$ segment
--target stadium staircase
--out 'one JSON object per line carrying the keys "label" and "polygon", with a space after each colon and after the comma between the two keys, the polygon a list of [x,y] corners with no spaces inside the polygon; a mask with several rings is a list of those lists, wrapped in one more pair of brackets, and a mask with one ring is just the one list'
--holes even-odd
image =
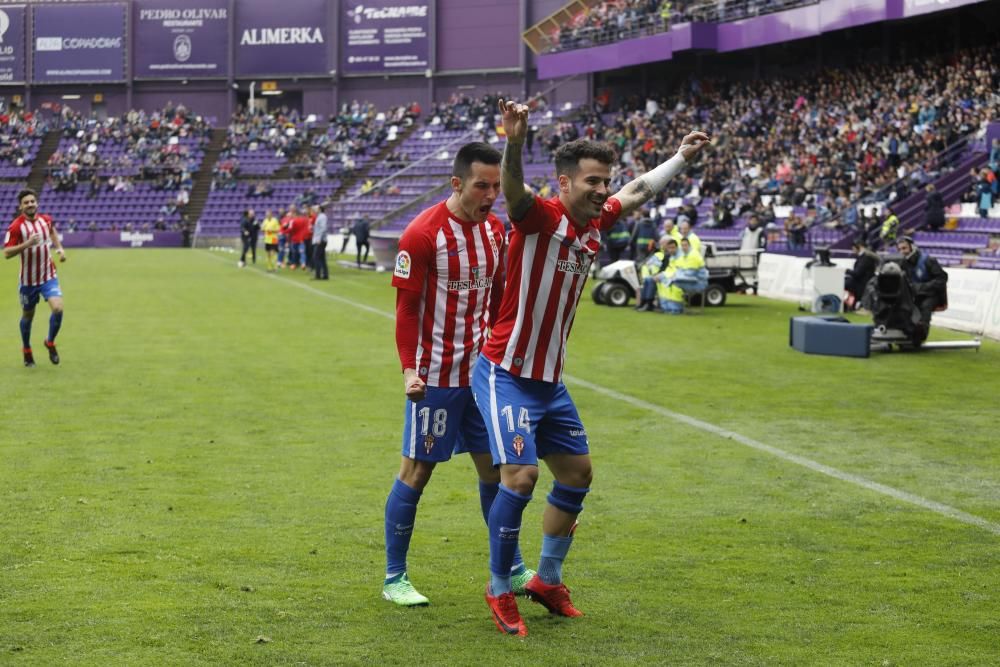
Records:
{"label": "stadium staircase", "polygon": [[365,164],[363,168],[358,170],[350,177],[344,179],[341,184],[331,195],[331,201],[337,202],[342,200],[350,192],[370,177],[371,171],[382,164],[386,157],[395,149],[399,147],[418,129],[422,129],[422,125],[415,123],[397,133],[397,140],[391,143],[387,142],[377,154]]}
{"label": "stadium staircase", "polygon": [[[987,162],[987,153],[970,145],[970,138],[966,137],[945,149],[934,158],[934,162],[944,174],[924,184],[903,198],[892,203],[893,210],[899,219],[898,235],[911,234],[924,224],[926,209],[926,184],[933,184],[942,197],[946,207],[957,202],[970,186],[970,170],[977,169]],[[855,231],[849,231],[829,246],[834,251],[849,251],[856,235]],[[876,192],[874,197],[875,201],[887,201],[889,192],[896,189],[900,181],[896,181]],[[868,240],[873,243],[879,234],[879,229],[875,229]],[[862,207],[869,205],[863,200],[856,200],[851,205]]]}
{"label": "stadium staircase", "polygon": [[[987,155],[984,151],[971,155],[956,165],[952,171],[932,181],[936,189],[941,195],[946,206],[958,202],[963,194],[968,190],[971,184],[970,171],[974,169],[978,171],[987,161]],[[899,234],[911,234],[924,224],[926,213],[926,191],[918,190],[895,204],[893,208],[900,221]]]}
{"label": "stadium staircase", "polygon": [[213,178],[213,172],[224,146],[227,136],[227,129],[213,129],[210,141],[206,149],[200,169],[195,176],[195,180],[190,196],[189,202],[183,213],[192,221],[199,221],[210,191]]}
{"label": "stadium staircase", "polygon": [[45,136],[38,152],[33,162],[32,167],[27,180],[27,186],[37,192],[41,193],[46,180],[47,174],[48,162],[54,152],[57,150],[62,134],[61,130],[50,130]]}

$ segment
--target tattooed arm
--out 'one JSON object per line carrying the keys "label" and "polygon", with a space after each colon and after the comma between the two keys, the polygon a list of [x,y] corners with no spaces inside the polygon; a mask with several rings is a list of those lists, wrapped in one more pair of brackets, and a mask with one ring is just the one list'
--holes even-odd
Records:
{"label": "tattooed arm", "polygon": [[705,134],[700,132],[693,132],[684,137],[678,153],[652,170],[626,184],[620,191],[613,195],[621,203],[622,209],[621,215],[626,216],[644,204],[665,188],[668,181],[681,171],[686,164],[692,160],[709,141],[709,137]]}
{"label": "tattooed arm", "polygon": [[528,126],[528,106],[500,99],[499,108],[502,117],[506,140],[501,169],[501,186],[506,202],[507,211],[512,221],[522,219],[534,201],[534,196],[524,181],[522,158],[522,152]]}

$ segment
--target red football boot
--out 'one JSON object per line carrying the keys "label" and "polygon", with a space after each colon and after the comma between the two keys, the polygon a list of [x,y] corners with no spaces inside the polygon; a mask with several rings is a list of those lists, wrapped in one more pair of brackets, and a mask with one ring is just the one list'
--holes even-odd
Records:
{"label": "red football boot", "polygon": [[527,628],[518,611],[515,596],[511,591],[497,596],[492,596],[489,584],[486,585],[485,599],[491,610],[493,619],[499,631],[506,634],[522,637],[527,636]]}
{"label": "red football boot", "polygon": [[574,607],[570,599],[569,590],[563,583],[553,585],[545,584],[537,574],[525,585],[526,595],[534,601],[539,603],[548,609],[550,613],[568,617],[576,617],[583,616],[583,613]]}

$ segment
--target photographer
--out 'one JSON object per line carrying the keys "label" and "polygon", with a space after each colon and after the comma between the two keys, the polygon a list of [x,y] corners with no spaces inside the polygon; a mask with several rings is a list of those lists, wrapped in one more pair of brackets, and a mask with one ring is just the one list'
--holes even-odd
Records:
{"label": "photographer", "polygon": [[901,268],[909,279],[913,289],[914,302],[920,312],[920,319],[924,329],[923,334],[925,338],[928,331],[932,314],[936,308],[947,304],[947,288],[948,274],[943,270],[938,261],[916,246],[911,236],[903,236],[898,239],[897,248],[903,257]]}

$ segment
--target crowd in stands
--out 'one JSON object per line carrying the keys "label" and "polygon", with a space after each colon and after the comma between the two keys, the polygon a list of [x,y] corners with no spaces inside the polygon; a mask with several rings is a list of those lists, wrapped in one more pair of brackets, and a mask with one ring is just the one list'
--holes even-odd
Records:
{"label": "crowd in stands", "polygon": [[185,106],[169,104],[163,110],[150,113],[132,110],[123,116],[110,117],[104,120],[74,112],[68,106],[62,109],[58,123],[63,136],[60,146],[48,159],[49,175],[63,190],[74,189],[80,181],[90,181],[93,177],[133,176],[148,180],[159,180],[165,190],[168,179],[176,182],[183,180],[198,169],[202,150],[210,140],[211,126],[204,118],[190,115]]}
{"label": "crowd in stands", "polygon": [[806,207],[805,219],[786,221],[786,229],[798,240],[803,229],[822,223],[858,230],[879,224],[857,202],[891,201],[906,196],[940,173],[934,156],[962,137],[985,129],[987,122],[1000,116],[1000,48],[969,49],[953,55],[892,66],[868,64],[849,70],[824,70],[804,79],[771,79],[736,82],[719,79],[692,79],[673,95],[628,100],[620,111],[608,113],[608,99],[599,99],[578,123],[557,123],[543,130],[541,142],[548,150],[580,136],[609,142],[619,151],[620,163],[612,190],[672,156],[685,132],[697,127],[713,137],[713,146],[685,176],[673,180],[655,204],[671,197],[713,197],[715,213],[701,224],[711,227],[727,227],[735,217],[759,216],[765,225],[775,222],[774,205]]}
{"label": "crowd in stands", "polygon": [[364,156],[379,150],[389,141],[394,141],[399,130],[412,125],[420,115],[421,109],[416,102],[391,108],[381,113],[372,103],[353,101],[342,106],[339,113],[330,117],[327,132],[316,136],[311,142],[309,148],[292,168],[293,176],[305,178],[310,176],[325,178],[328,173],[353,174]]}
{"label": "crowd in stands", "polygon": [[40,142],[49,128],[49,123],[41,115],[26,111],[2,109],[0,113],[0,162],[19,166],[23,165],[32,158],[36,142]]}
{"label": "crowd in stands", "polygon": [[213,189],[237,189],[237,179],[241,174],[241,156],[245,161],[249,154],[264,150],[279,159],[273,164],[280,166],[287,164],[291,175],[296,178],[323,180],[334,174],[350,175],[355,172],[365,155],[381,149],[387,141],[394,140],[399,129],[411,125],[421,113],[419,104],[402,105],[381,113],[372,103],[354,101],[342,105],[338,113],[330,116],[326,132],[315,132],[319,120],[312,115],[303,119],[297,111],[283,108],[266,112],[241,109],[234,114],[229,126],[226,143],[214,173]]}
{"label": "crowd in stands", "polygon": [[581,12],[565,23],[549,37],[550,44],[549,51],[554,52],[594,46],[619,41],[666,30],[670,24],[673,3],[668,0],[613,0]]}
{"label": "crowd in stands", "polygon": [[241,108],[234,113],[230,120],[224,145],[214,170],[212,188],[225,190],[238,188],[237,177],[240,172],[240,156],[249,153],[263,152],[282,159],[277,162],[283,162],[298,152],[306,138],[309,128],[296,110],[283,107],[268,112]]}
{"label": "crowd in stands", "polygon": [[671,24],[691,22],[726,22],[784,10],[795,6],[815,3],[819,0],[609,0],[589,9],[582,10],[548,37],[548,53],[588,47],[631,39],[668,30]]}
{"label": "crowd in stands", "polygon": [[492,119],[496,112],[499,99],[505,95],[498,93],[490,93],[477,97],[457,93],[453,93],[448,100],[434,104],[432,118],[439,119],[439,124],[447,131],[471,129],[482,118]]}

